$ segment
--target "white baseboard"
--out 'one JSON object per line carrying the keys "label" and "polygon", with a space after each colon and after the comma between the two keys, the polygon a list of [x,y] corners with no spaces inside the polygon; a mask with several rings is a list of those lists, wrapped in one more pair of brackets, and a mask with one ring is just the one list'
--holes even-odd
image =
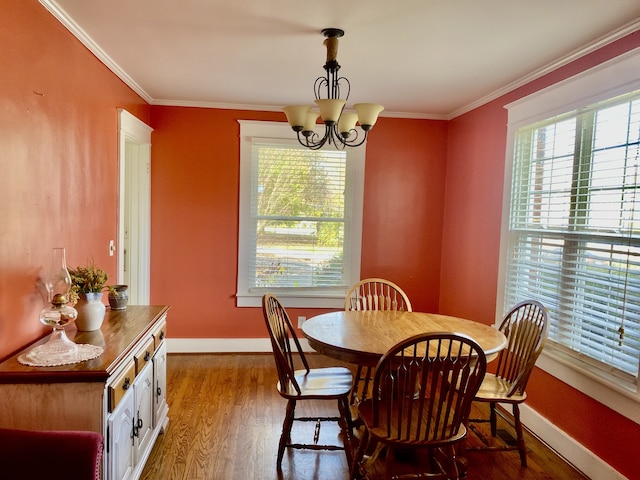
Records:
{"label": "white baseboard", "polygon": [[[526,427],[558,454],[574,466],[590,479],[605,480],[628,480],[625,476],[621,474],[581,444],[529,407],[525,404],[520,406],[521,420]],[[508,406],[507,411],[511,410]]]}
{"label": "white baseboard", "polygon": [[[525,402],[520,409],[522,422],[532,432],[552,449],[583,473],[591,479],[604,480],[627,480],[627,478],[615,470],[609,465],[575,440],[547,420],[534,410],[528,407]],[[270,338],[227,339],[210,338],[202,339],[192,339],[168,338],[167,343],[167,353],[272,353]],[[304,351],[313,352],[305,338],[299,339]]]}
{"label": "white baseboard", "polygon": [[[272,353],[271,343],[269,338],[246,338],[242,339],[238,338],[231,339],[213,338],[167,338],[167,353]],[[305,338],[299,338],[302,347],[305,352],[313,352]]]}

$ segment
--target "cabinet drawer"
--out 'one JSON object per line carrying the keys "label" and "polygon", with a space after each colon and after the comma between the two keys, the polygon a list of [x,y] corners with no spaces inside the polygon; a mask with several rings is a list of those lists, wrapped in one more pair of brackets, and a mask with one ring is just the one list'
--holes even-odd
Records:
{"label": "cabinet drawer", "polygon": [[135,364],[132,360],[123,372],[111,382],[108,388],[109,400],[109,411],[112,412],[116,407],[127,391],[127,390],[131,388],[135,378]]}
{"label": "cabinet drawer", "polygon": [[154,351],[154,338],[149,338],[145,343],[143,347],[139,350],[137,352],[134,356],[135,365],[136,369],[135,371],[136,375],[139,374],[142,369],[147,363],[151,361]]}
{"label": "cabinet drawer", "polygon": [[154,340],[154,350],[157,350],[160,345],[162,342],[166,337],[166,321],[162,321],[160,325],[154,330],[152,335]]}

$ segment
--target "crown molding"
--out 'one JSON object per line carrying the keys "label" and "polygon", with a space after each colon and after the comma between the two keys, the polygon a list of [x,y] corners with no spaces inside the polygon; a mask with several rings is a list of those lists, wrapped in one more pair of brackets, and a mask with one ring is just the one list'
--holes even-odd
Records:
{"label": "crown molding", "polygon": [[491,93],[447,115],[447,120],[453,119],[500,97],[543,76],[622,38],[640,29],[640,18],[621,27],[566,55]]}
{"label": "crown molding", "polygon": [[152,97],[139,85],[115,62],[106,54],[80,26],[61,9],[55,0],[39,0],[42,5],[61,23],[91,52],[120,79],[147,102],[151,104],[153,101]]}
{"label": "crown molding", "polygon": [[[500,97],[549,73],[632,33],[640,29],[640,19],[637,19],[552,62],[509,84],[479,99],[448,114],[419,113],[411,112],[383,112],[380,117],[418,119],[443,120],[451,120]],[[148,103],[152,105],[208,108],[259,111],[281,111],[281,108],[269,105],[251,105],[193,101],[184,101],[164,99],[154,99],[139,85],[114,61],[93,40],[79,25],[60,8],[55,0],[39,0],[41,4],[73,34],[87,48],[118,77]]]}

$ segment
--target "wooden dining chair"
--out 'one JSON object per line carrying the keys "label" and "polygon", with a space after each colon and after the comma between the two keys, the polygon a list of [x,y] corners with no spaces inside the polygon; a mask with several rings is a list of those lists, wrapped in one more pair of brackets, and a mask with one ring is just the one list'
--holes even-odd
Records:
{"label": "wooden dining chair", "polygon": [[[420,334],[399,343],[386,352],[377,365],[373,384],[375,395],[357,405],[359,419],[364,423],[365,430],[351,467],[351,477],[355,479],[373,469],[381,449],[385,448],[385,479],[389,479],[402,464],[396,464],[396,452],[405,451],[400,457],[406,456],[408,452],[426,451],[422,462],[415,461],[403,467],[429,469],[421,472],[403,473],[402,478],[439,478],[456,479],[460,477],[459,462],[456,456],[456,447],[466,436],[466,424],[473,399],[481,383],[486,370],[486,357],[480,346],[468,336],[444,332]],[[372,453],[367,460],[364,453],[368,451]]]}
{"label": "wooden dining chair", "polygon": [[[349,396],[353,379],[351,371],[343,367],[310,368],[285,308],[275,296],[269,293],[264,295],[262,302],[264,317],[270,337],[278,375],[277,392],[288,401],[277,456],[277,467],[280,472],[285,449],[345,450],[348,463],[351,464],[351,430],[353,425],[349,403]],[[339,416],[327,417],[295,417],[296,402],[303,400],[337,400]],[[290,434],[294,421],[315,422],[314,440],[312,444],[292,443]],[[318,443],[321,424],[327,421],[338,422],[342,433],[343,445],[324,445]],[[302,369],[295,369],[298,364]]]}
{"label": "wooden dining chair", "polygon": [[[344,306],[345,310],[379,310],[412,311],[410,300],[404,291],[397,285],[391,281],[380,278],[368,278],[360,281],[351,287],[346,296]],[[354,379],[354,383],[351,396],[351,404],[354,405],[360,401],[366,399],[373,376],[373,367],[358,365]]]}
{"label": "wooden dining chair", "polygon": [[496,373],[487,373],[474,400],[478,402],[488,402],[490,409],[489,418],[472,418],[469,423],[490,422],[491,434],[494,438],[497,433],[497,413],[511,424],[511,421],[495,406],[499,403],[512,404],[513,424],[516,434],[517,445],[486,446],[469,448],[471,450],[518,450],[522,466],[527,467],[526,450],[519,410],[519,405],[527,399],[525,388],[536,361],[544,346],[548,335],[548,311],[539,301],[527,300],[516,305],[507,313],[499,328],[505,335],[508,341],[507,347],[498,354]]}
{"label": "wooden dining chair", "polygon": [[344,310],[389,310],[412,311],[411,304],[407,295],[400,287],[391,281],[380,278],[368,278],[360,281],[351,287],[346,296]]}

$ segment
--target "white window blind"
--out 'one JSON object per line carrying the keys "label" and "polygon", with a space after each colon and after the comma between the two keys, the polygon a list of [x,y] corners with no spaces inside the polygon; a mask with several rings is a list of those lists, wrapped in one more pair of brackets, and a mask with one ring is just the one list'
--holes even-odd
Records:
{"label": "white window blind", "polygon": [[250,265],[250,277],[253,288],[264,288],[347,287],[345,256],[345,226],[348,222],[345,199],[346,183],[346,155],[345,151],[319,150],[312,151],[301,146],[285,146],[269,143],[253,143],[253,171],[251,201],[251,214],[254,251]]}
{"label": "white window blind", "polygon": [[604,372],[637,386],[640,355],[640,91],[629,94],[517,129],[515,137],[509,217],[504,304],[505,309],[525,298],[537,298],[551,311],[549,340],[556,347]]}

